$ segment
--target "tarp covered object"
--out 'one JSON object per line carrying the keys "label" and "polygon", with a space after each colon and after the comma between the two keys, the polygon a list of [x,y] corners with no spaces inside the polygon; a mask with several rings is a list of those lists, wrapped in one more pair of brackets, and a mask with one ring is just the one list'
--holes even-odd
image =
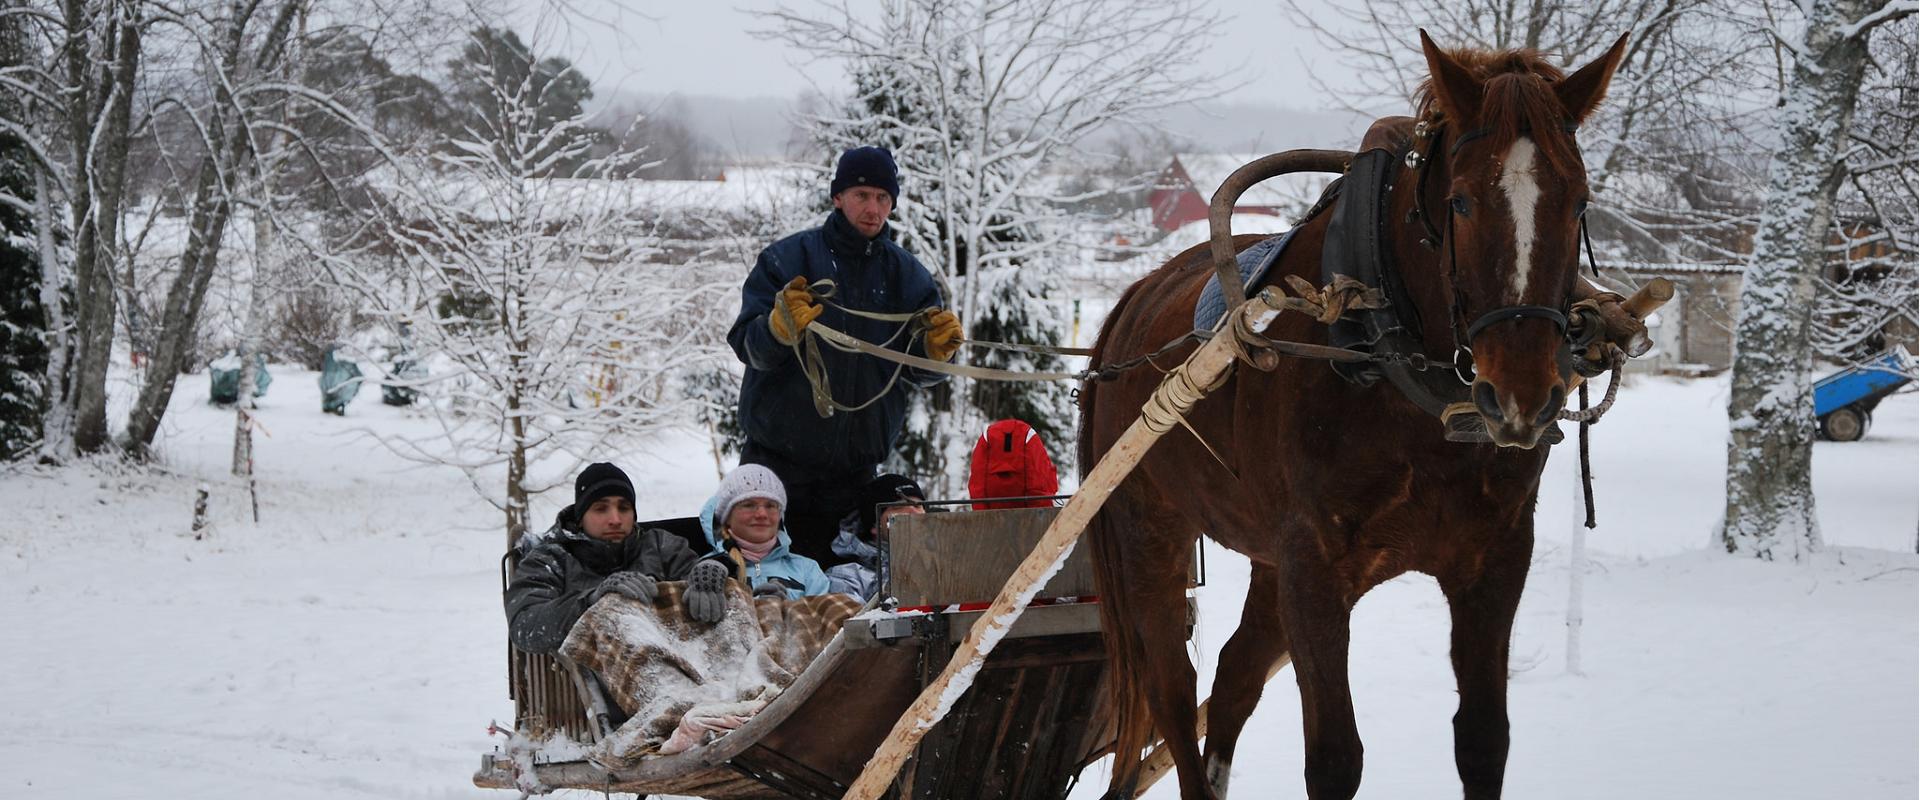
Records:
{"label": "tarp covered object", "polygon": [[606,595],[580,618],[561,647],[562,654],[599,677],[620,709],[632,717],[589,752],[589,759],[603,768],[616,771],[632,768],[640,759],[657,753],[692,709],[723,707],[749,714],[791,684],[861,606],[861,601],[839,594],[790,599],[749,596],[737,583],[729,582],[728,608],[724,620],[711,626],[688,620],[681,602],[684,582],[661,582],[655,604],[648,606],[617,595]]}
{"label": "tarp covered object", "polygon": [[[387,405],[398,406],[411,405],[418,397],[418,390],[412,387],[385,381],[382,385],[382,402]],[[403,382],[419,381],[427,377],[428,373],[423,367],[410,358],[403,357],[393,362],[391,374],[396,381]]]}
{"label": "tarp covered object", "polygon": [[319,383],[322,393],[323,411],[342,416],[347,405],[360,389],[362,373],[357,364],[338,355],[336,350],[330,348],[324,357]]}
{"label": "tarp covered object", "polygon": [[[230,404],[237,401],[243,363],[238,356],[230,354],[209,364],[210,391],[211,403]],[[266,367],[266,358],[264,354],[256,354],[256,361],[254,397],[264,396],[273,380]]]}

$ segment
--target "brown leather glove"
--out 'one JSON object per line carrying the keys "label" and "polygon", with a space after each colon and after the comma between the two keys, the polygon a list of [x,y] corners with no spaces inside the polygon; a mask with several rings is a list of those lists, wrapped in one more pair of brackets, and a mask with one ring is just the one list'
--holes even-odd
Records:
{"label": "brown leather glove", "polygon": [[783,345],[792,346],[798,343],[803,330],[822,313],[822,307],[816,304],[807,288],[807,279],[803,276],[796,276],[781,290],[769,315],[769,328],[775,339]]}
{"label": "brown leather glove", "polygon": [[963,339],[963,332],[957,316],[949,310],[935,308],[923,312],[928,331],[926,338],[926,351],[928,358],[937,361],[948,361],[953,357]]}

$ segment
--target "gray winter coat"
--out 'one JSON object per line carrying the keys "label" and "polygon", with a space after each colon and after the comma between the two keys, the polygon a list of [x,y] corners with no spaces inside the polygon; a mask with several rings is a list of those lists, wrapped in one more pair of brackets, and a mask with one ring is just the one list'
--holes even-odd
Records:
{"label": "gray winter coat", "polygon": [[[619,543],[606,543],[581,532],[571,507],[562,511],[553,526],[542,534],[525,536],[518,547],[519,557],[504,595],[511,642],[525,652],[556,653],[571,628],[589,606],[587,595],[612,573],[624,571],[640,572],[659,580],[684,580],[695,564],[704,559],[680,537],[659,529],[637,530]],[[706,554],[727,564],[724,555]]]}

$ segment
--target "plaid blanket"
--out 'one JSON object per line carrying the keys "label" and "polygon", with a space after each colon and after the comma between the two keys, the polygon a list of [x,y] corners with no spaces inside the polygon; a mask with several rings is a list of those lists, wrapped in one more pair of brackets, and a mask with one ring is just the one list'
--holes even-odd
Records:
{"label": "plaid blanket", "polygon": [[732,713],[743,708],[757,710],[797,678],[862,604],[856,598],[835,594],[797,599],[754,598],[736,583],[730,582],[726,617],[714,626],[690,622],[681,604],[684,582],[661,582],[655,603],[648,606],[617,595],[607,595],[587,611],[570,631],[560,651],[580,666],[598,675],[616,704],[631,718],[591,750],[590,760],[609,771],[631,768],[642,758],[656,753],[691,709],[724,705]]}

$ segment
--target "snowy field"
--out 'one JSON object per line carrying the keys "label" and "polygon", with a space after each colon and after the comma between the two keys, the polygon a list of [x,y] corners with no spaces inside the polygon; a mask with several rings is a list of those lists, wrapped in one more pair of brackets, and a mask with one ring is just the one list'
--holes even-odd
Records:
{"label": "snowy field", "polygon": [[[271,435],[257,438],[261,523],[252,522],[243,490],[227,477],[233,414],[205,406],[204,375],[183,380],[161,438],[162,467],[135,469],[105,463],[0,472],[0,600],[9,610],[1,656],[0,797],[262,800],[512,797],[470,786],[492,720],[509,721],[498,569],[502,521],[454,471],[415,467],[387,453],[360,431],[424,432],[431,423],[362,393],[344,419],[321,415],[314,373],[279,369],[260,413]],[[1509,796],[1541,798],[1915,798],[1917,773],[1916,496],[1920,475],[1916,394],[1889,399],[1865,442],[1815,446],[1819,512],[1831,550],[1809,565],[1763,564],[1705,550],[1722,502],[1726,380],[1639,379],[1594,434],[1600,528],[1589,536],[1583,678],[1566,674],[1567,542],[1576,502],[1570,447],[1556,451],[1538,511],[1539,543],[1514,642]],[[1452,689],[1444,602],[1431,579],[1412,575],[1379,587],[1357,608],[1351,676],[1368,760],[1362,798],[1458,798],[1451,758]],[[1288,670],[1274,683],[1248,730],[1232,785],[1240,797],[1302,797],[1298,700]],[[716,482],[705,439],[674,435],[616,459],[637,478],[642,517],[690,515]],[[1235,626],[1247,572],[1243,558],[1213,549],[1194,651],[1206,690],[1216,652]],[[195,485],[211,486],[213,527],[201,541],[188,534]],[[1095,797],[1105,773],[1096,766],[1075,796]],[[556,495],[536,503],[542,525],[564,501]],[[1151,797],[1178,796],[1168,780]]]}

